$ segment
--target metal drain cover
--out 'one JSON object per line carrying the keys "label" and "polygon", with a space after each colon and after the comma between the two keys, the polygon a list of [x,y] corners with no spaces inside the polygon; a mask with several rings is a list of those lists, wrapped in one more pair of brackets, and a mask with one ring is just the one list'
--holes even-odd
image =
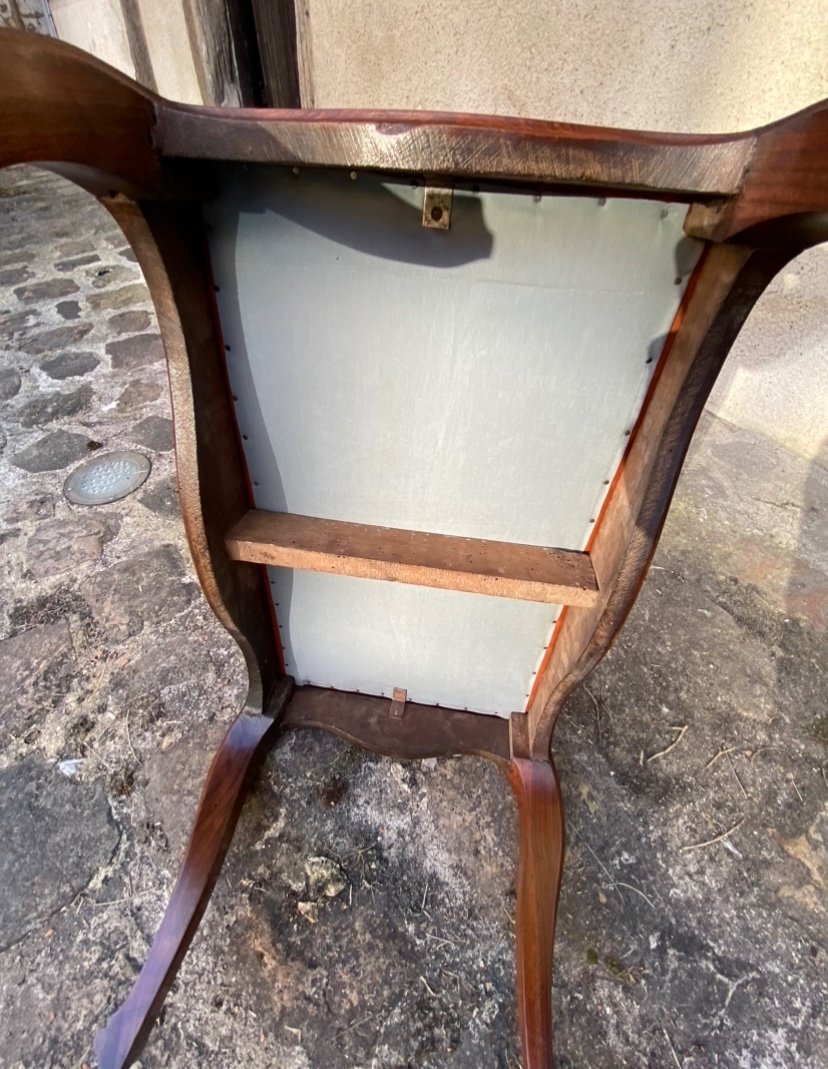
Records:
{"label": "metal drain cover", "polygon": [[148,458],[139,452],[127,450],[119,450],[95,457],[82,464],[69,475],[63,486],[63,493],[70,502],[81,505],[103,505],[122,499],[135,491],[146,481],[151,469],[151,464]]}

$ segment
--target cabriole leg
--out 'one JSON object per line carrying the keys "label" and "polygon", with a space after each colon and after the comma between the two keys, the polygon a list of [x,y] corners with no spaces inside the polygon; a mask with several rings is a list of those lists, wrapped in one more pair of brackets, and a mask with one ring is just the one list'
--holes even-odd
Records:
{"label": "cabriole leg", "polygon": [[95,1047],[101,1069],[125,1069],[139,1057],[153,1024],[201,919],[217,879],[235,829],[256,763],[290,693],[290,682],[282,682],[282,694],[270,704],[267,715],[252,715],[243,711],[230,727],[209,769],[182,867],[167,909],[146,961],[126,1001],[97,1036]]}
{"label": "cabriole leg", "polygon": [[555,922],[564,853],[564,822],[560,789],[552,762],[513,758],[508,772],[517,802],[519,818],[519,853],[516,913],[516,983],[519,1026],[523,1057],[523,1069],[551,1069],[553,1061],[551,986]]}

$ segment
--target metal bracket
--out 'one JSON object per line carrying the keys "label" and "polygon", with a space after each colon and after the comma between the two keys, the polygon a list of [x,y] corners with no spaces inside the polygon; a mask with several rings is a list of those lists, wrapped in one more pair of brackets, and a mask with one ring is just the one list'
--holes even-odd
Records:
{"label": "metal bracket", "polygon": [[390,718],[399,720],[403,718],[407,699],[407,690],[400,688],[394,688],[389,712]]}
{"label": "metal bracket", "polygon": [[453,189],[442,187],[434,187],[426,185],[424,189],[422,225],[427,228],[446,230],[450,228],[453,194]]}

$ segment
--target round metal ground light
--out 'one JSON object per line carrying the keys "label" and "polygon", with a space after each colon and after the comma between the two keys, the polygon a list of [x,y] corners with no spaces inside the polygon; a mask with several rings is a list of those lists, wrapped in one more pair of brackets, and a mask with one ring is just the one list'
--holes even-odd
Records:
{"label": "round metal ground light", "polygon": [[148,478],[151,468],[151,461],[139,452],[128,450],[117,450],[88,460],[75,469],[67,478],[63,487],[63,493],[70,502],[80,505],[100,505],[112,503],[125,497],[137,490]]}

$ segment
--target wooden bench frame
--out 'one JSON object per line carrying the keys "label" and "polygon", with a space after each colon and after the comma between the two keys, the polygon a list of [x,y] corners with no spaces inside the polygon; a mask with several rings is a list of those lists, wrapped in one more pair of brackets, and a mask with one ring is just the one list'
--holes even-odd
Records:
{"label": "wooden bench frame", "polygon": [[[560,792],[550,753],[554,724],[569,694],[603,657],[632,607],[650,563],[691,436],[722,363],[755,301],[781,267],[802,250],[828,238],[828,108],[824,103],[758,130],[727,136],[660,135],[519,119],[424,113],[220,110],[171,104],[74,48],[22,33],[0,30],[0,166],[31,162],[65,175],[96,195],[121,227],[138,258],[155,304],[168,362],[181,507],[195,566],[205,596],[245,655],[250,683],[246,706],[232,724],[210,768],[181,872],[148,959],[130,995],[97,1039],[101,1069],[127,1066],[137,1058],[213,890],[258,756],[279,731],[309,727],[324,729],[376,752],[402,758],[480,754],[506,770],[520,810],[516,940],[517,993],[524,1069],[546,1069],[553,1064],[551,990],[555,914],[562,867],[564,830]],[[507,720],[427,706],[389,711],[388,701],[294,685],[283,670],[263,563],[298,550],[280,545],[278,531],[250,546],[251,521],[245,467],[228,388],[199,202],[211,189],[213,162],[225,160],[360,170],[418,178],[440,187],[463,179],[537,193],[662,199],[687,203],[686,233],[707,243],[585,554],[589,587],[562,611],[526,712]],[[436,549],[395,561],[414,583],[433,570],[436,585],[454,582],[450,565],[431,567]],[[391,567],[378,560],[378,536],[366,528],[348,567]],[[338,569],[316,522],[301,552],[323,554],[322,568]],[[482,566],[462,582],[491,580]]]}

